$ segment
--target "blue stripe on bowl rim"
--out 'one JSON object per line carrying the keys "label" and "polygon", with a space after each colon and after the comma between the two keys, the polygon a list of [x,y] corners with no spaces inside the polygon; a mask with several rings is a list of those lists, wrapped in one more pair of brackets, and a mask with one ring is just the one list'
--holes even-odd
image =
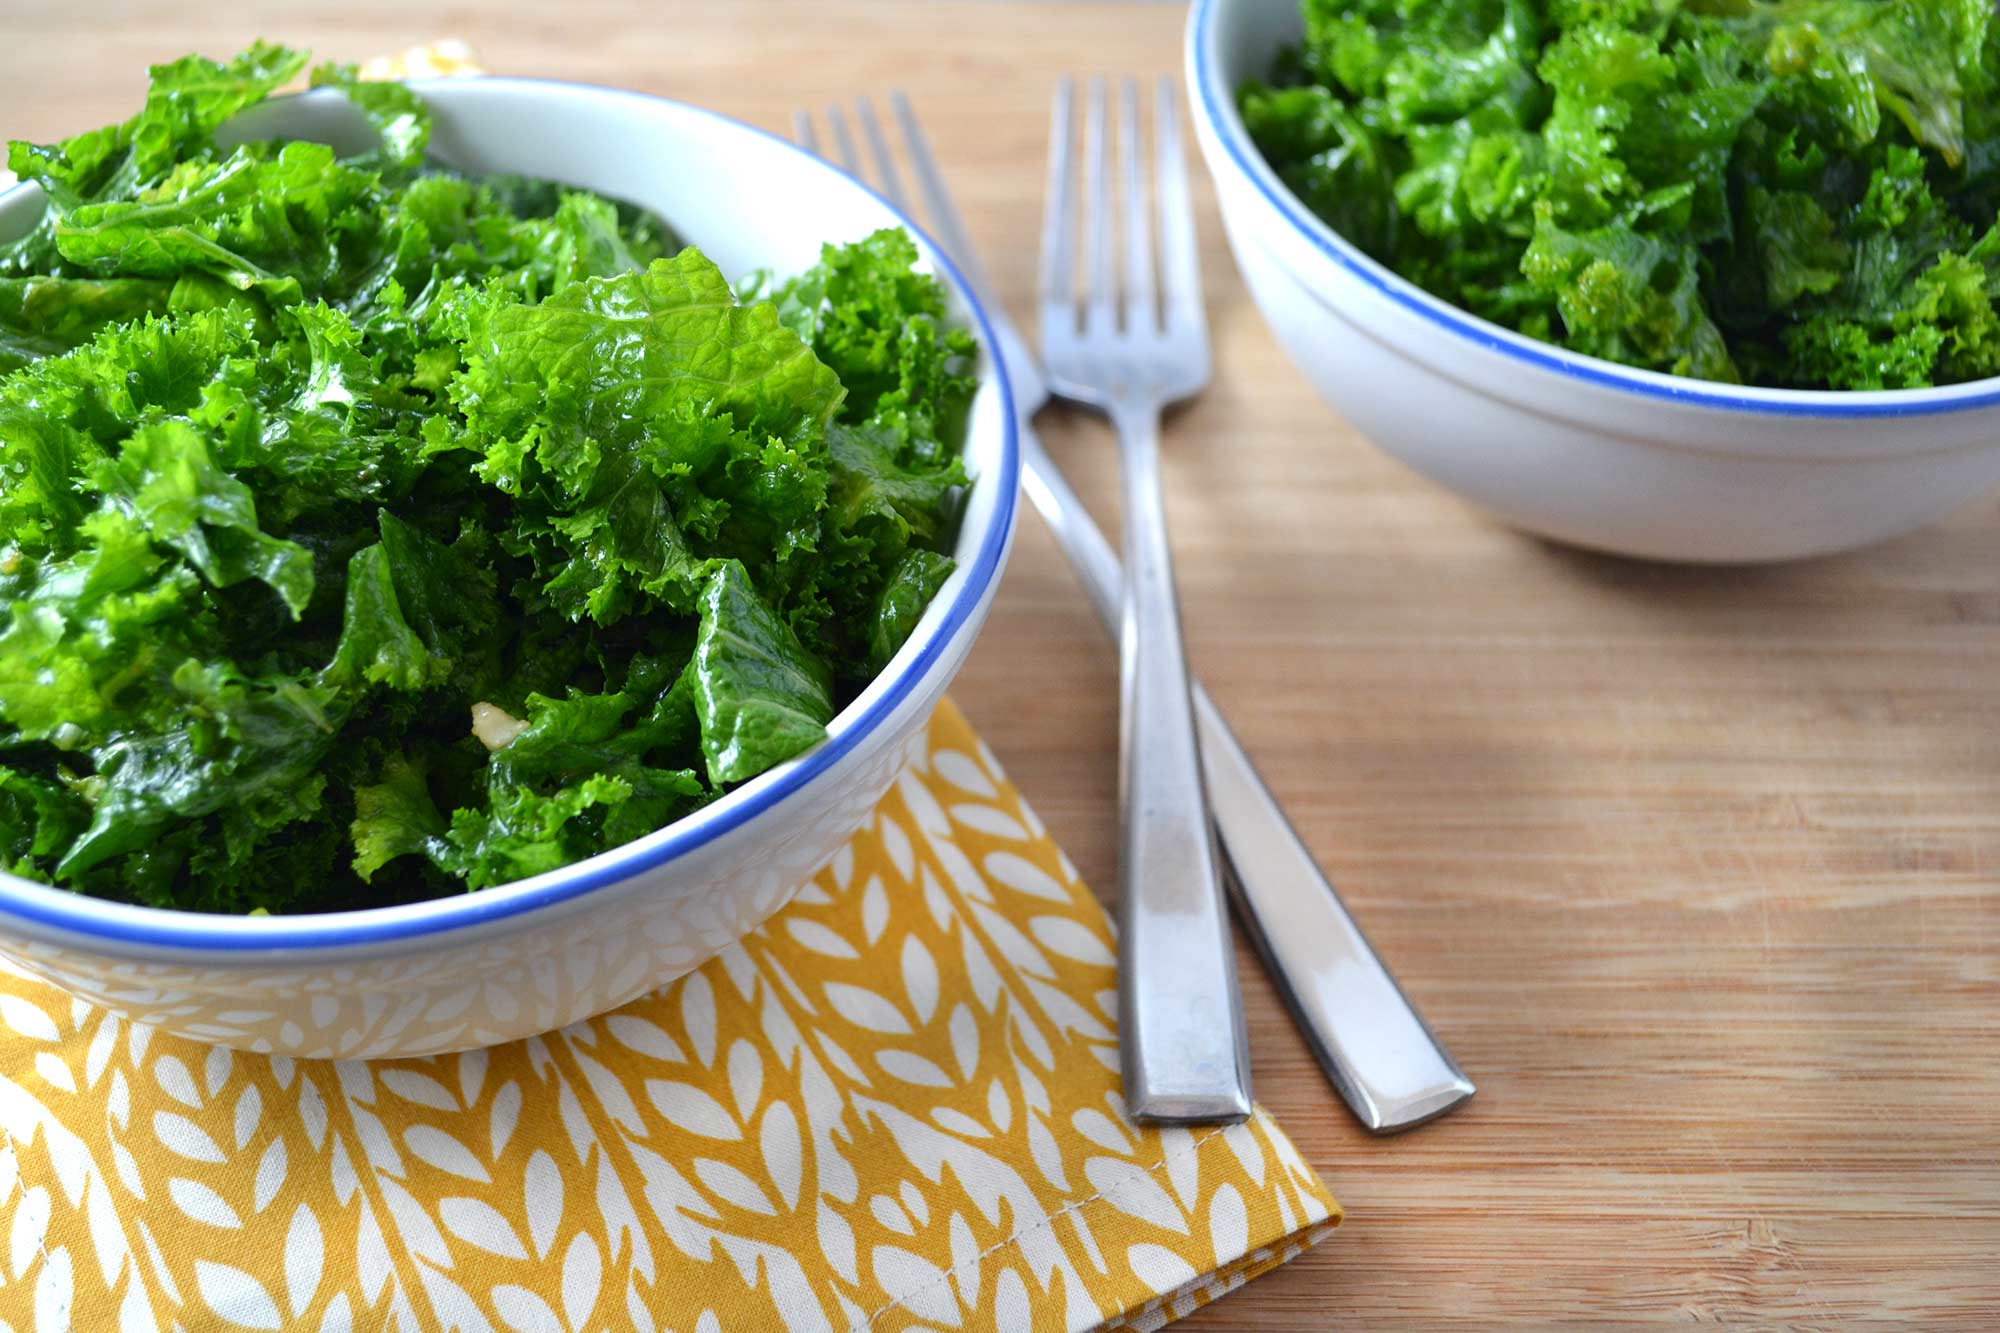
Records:
{"label": "blue stripe on bowl rim", "polygon": [[1223,0],[1196,0],[1188,28],[1189,53],[1201,110],[1238,170],[1272,208],[1323,255],[1390,300],[1456,336],[1519,361],[1584,382],[1634,395],[1696,406],[1781,417],[1853,419],[1918,417],[1969,411],[2000,404],[2000,378],[1929,389],[1863,392],[1709,387],[1708,382],[1646,371],[1574,352],[1518,334],[1462,310],[1404,280],[1354,246],[1303,205],[1281,182],[1262,159],[1241,123],[1232,91],[1220,88],[1212,29]]}
{"label": "blue stripe on bowl rim", "polygon": [[500,921],[572,900],[666,864],[750,822],[799,791],[852,752],[904,703],[976,612],[997,577],[1016,517],[1020,456],[1012,389],[989,317],[966,279],[941,245],[880,192],[786,138],[708,108],[636,91],[555,79],[481,75],[477,80],[433,79],[410,81],[418,91],[443,85],[554,87],[692,113],[781,145],[810,169],[834,172],[881,204],[921,245],[970,311],[1001,397],[1002,439],[998,467],[980,483],[1000,486],[993,520],[957,594],[917,655],[901,666],[886,690],[819,747],[650,836],[517,884],[403,905],[286,917],[237,917],[154,908],[99,899],[0,873],[0,927],[23,921],[36,928],[15,936],[33,940],[52,930],[74,938],[172,950],[221,952],[236,960],[282,952],[348,949],[429,936]]}

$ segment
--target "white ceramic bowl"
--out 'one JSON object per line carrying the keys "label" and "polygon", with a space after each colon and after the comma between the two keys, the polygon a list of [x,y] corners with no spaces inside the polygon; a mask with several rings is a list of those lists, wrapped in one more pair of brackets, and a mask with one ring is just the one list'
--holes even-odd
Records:
{"label": "white ceramic bowl", "polygon": [[[826,742],[657,833],[559,871],[477,893],[383,909],[275,918],[222,917],[113,904],[0,874],[0,955],[99,1005],[190,1038],[304,1057],[381,1057],[426,1054],[506,1041],[579,1020],[623,1003],[699,965],[774,913],[863,823],[900,768],[983,623],[1010,546],[1019,466],[1004,370],[985,357],[965,451],[973,482],[955,553],[959,565],[891,665],[832,721]],[[436,115],[433,151],[464,169],[518,171],[595,189],[654,208],[733,277],[758,267],[797,272],[817,260],[821,242],[855,239],[887,224],[914,227],[877,196],[788,142],[699,108],[633,93],[533,80],[488,78],[418,83]],[[339,95],[311,94],[258,108],[244,129],[360,146],[365,132]],[[919,235],[927,260],[949,288],[956,317],[994,347],[984,315],[948,260]],[[23,187],[0,197],[0,235],[16,234],[40,209],[39,192]]]}
{"label": "white ceramic bowl", "polygon": [[1722,562],[1801,558],[1869,544],[1917,528],[2000,482],[2000,383],[1991,380],[1935,390],[1843,393],[1737,388],[1636,370],[1537,342],[1466,313],[1392,274],[1321,222],[1278,180],[1244,129],[1233,93],[1245,79],[1267,77],[1276,51],[1302,34],[1297,0],[1193,0],[1184,55],[1192,113],[1232,247],[1254,299],[1286,352],[1330,404],[1388,452],[1510,524],[1565,541],[1643,557]]}

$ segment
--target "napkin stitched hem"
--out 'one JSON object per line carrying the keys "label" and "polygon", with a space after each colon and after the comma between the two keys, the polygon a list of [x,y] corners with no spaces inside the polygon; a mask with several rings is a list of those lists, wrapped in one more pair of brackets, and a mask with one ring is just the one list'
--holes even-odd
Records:
{"label": "napkin stitched hem", "polygon": [[1158,1296],[1129,1314],[1101,1327],[1113,1329],[1131,1328],[1142,1333],[1155,1333],[1158,1329],[1236,1291],[1257,1278],[1284,1265],[1327,1238],[1341,1223],[1337,1217],[1316,1225],[1278,1247],[1257,1247],[1232,1264],[1222,1266],[1213,1274],[1197,1275],[1171,1292]]}
{"label": "napkin stitched hem", "polygon": [[[948,1287],[961,1273],[982,1267],[988,1258],[1020,1243],[1028,1236],[1053,1231],[1062,1218],[1091,1208],[1125,1192],[1114,1186],[1076,1200],[1049,1214],[1036,1225],[1018,1230],[964,1262],[942,1271],[938,1279],[919,1288],[906,1292],[867,1315],[863,1323],[850,1326],[849,1333],[871,1328],[885,1315],[899,1308],[908,1309],[913,1298],[941,1287]],[[1203,1147],[1226,1131],[1224,1126],[1210,1130],[1178,1152],[1166,1156],[1142,1172],[1138,1179],[1147,1179],[1171,1168],[1175,1163],[1191,1157],[1198,1159]]]}
{"label": "napkin stitched hem", "polygon": [[[12,1174],[16,1180],[26,1178],[21,1166],[22,1155],[11,1131],[6,1125],[0,1123],[0,1145],[12,1167]],[[34,1248],[37,1256],[45,1266],[49,1262],[50,1256],[46,1243],[46,1230],[36,1235]],[[66,1302],[54,1312],[60,1321],[58,1327],[64,1330],[73,1328],[70,1305]],[[22,1266],[17,1264],[17,1271]]]}

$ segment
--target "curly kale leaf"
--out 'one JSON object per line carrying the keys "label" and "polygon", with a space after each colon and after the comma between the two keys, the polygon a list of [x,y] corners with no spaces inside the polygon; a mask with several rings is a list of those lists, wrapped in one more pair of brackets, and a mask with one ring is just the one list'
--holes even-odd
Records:
{"label": "curly kale leaf", "polygon": [[768,305],[741,306],[714,264],[692,248],[639,272],[576,282],[535,306],[493,299],[472,312],[466,341],[467,366],[451,389],[468,422],[462,444],[483,454],[477,471],[487,482],[518,498],[522,521],[517,537],[545,578],[540,591],[561,614],[608,625],[651,603],[689,611],[705,574],[703,560],[741,553],[766,570],[812,547],[824,498],[824,430],[842,397],[842,384]]}

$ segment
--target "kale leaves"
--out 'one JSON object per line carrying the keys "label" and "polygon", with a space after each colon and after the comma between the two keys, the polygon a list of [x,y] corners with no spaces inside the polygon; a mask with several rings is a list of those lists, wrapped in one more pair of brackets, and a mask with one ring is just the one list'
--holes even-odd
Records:
{"label": "kale leaves", "polygon": [[1306,37],[1272,76],[1239,92],[1246,126],[1280,178],[1335,229],[1415,283],[1485,318],[1573,350],[1653,370],[1721,381],[1816,389],[1907,389],[2000,375],[2000,41],[1987,0],[1302,0]]}
{"label": "kale leaves", "polygon": [[47,196],[41,219],[0,249],[0,866],[87,892],[186,910],[283,912],[374,905],[484,887],[554,868],[654,830],[821,740],[837,706],[883,667],[950,571],[972,341],[946,324],[942,291],[900,231],[825,250],[821,264],[753,302],[650,213],[541,181],[466,177],[424,157],[430,117],[417,94],[325,65],[310,80],[340,90],[378,132],[379,146],[355,158],[311,142],[217,142],[226,120],[307,72],[305,55],[262,44],[225,63],[191,57],[159,68],[134,118],[54,145],[12,144],[8,163]]}

